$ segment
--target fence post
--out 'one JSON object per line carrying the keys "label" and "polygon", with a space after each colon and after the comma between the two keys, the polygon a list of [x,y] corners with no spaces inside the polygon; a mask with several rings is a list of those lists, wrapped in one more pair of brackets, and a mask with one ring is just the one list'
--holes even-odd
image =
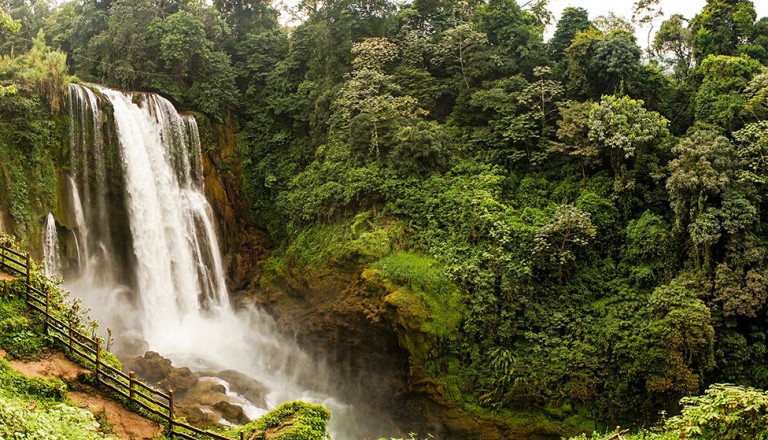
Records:
{"label": "fence post", "polygon": [[135,401],[135,399],[136,375],[134,371],[130,371],[129,376],[129,393],[130,399],[131,401]]}
{"label": "fence post", "polygon": [[98,384],[100,384],[100,368],[101,360],[100,362],[101,352],[101,343],[100,338],[97,337],[95,340],[96,344],[96,370],[95,368],[96,382]]}
{"label": "fence post", "polygon": [[[45,320],[45,333],[48,334],[49,325],[50,309],[50,289],[46,289],[46,299]],[[71,341],[70,344],[71,346]]]}
{"label": "fence post", "polygon": [[173,434],[173,424],[174,402],[174,390],[169,388],[168,394],[169,396],[169,409],[168,407],[169,413],[168,417],[169,429],[169,434]]}
{"label": "fence post", "polygon": [[25,285],[26,289],[27,300],[28,302],[31,296],[30,287],[31,276],[30,278],[30,254],[26,252],[26,281]]}
{"label": "fence post", "polygon": [[71,321],[69,322],[68,323],[69,345],[70,354],[74,356],[73,347],[73,332],[72,325]]}
{"label": "fence post", "polygon": [[245,440],[245,433],[244,431],[240,431],[240,440]]}

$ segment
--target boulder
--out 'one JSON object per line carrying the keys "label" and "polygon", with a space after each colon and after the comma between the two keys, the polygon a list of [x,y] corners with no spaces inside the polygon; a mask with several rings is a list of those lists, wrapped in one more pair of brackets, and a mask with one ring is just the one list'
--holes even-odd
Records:
{"label": "boulder", "polygon": [[219,412],[224,419],[232,423],[239,425],[243,425],[249,422],[250,420],[245,414],[243,408],[240,406],[232,404],[226,401],[221,401],[214,404],[213,408]]}

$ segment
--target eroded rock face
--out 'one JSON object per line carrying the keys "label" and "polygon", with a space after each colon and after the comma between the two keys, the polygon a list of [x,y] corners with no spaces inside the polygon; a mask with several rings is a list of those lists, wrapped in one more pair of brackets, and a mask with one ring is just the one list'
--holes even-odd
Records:
{"label": "eroded rock face", "polygon": [[124,362],[124,370],[134,371],[139,378],[163,391],[173,388],[176,399],[175,406],[178,415],[186,418],[191,424],[204,428],[222,424],[233,425],[241,425],[250,421],[242,408],[246,401],[260,408],[266,408],[266,395],[269,390],[265,385],[237,371],[229,370],[218,372],[194,372],[185,367],[174,367],[171,361],[154,352],[149,351],[142,355]]}

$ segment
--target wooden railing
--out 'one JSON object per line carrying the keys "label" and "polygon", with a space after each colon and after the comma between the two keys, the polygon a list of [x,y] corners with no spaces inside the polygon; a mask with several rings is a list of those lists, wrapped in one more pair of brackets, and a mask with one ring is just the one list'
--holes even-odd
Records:
{"label": "wooden railing", "polygon": [[[30,258],[29,254],[24,254],[0,244],[0,268],[12,275],[18,276],[25,286],[25,297],[28,307],[44,315],[45,333],[69,351],[70,356],[78,355],[81,361],[85,361],[85,367],[92,368],[96,383],[163,419],[167,423],[169,436],[193,440],[201,438],[210,438],[218,440],[232,440],[232,439],[213,432],[206,431],[174,419],[174,394],[172,389],[163,392],[138,380],[134,372],[126,374],[103,361],[102,340],[98,337],[89,337],[74,327],[71,322],[64,322],[51,314],[51,299],[50,292],[43,292],[32,285]],[[245,433],[240,431],[240,439],[245,439]]]}

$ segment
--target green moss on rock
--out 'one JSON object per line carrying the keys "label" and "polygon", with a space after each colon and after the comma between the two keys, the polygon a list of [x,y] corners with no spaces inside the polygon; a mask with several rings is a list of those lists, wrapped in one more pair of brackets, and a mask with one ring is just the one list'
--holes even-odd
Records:
{"label": "green moss on rock", "polygon": [[265,440],[314,440],[329,439],[326,429],[327,420],[331,418],[331,413],[324,405],[310,403],[302,401],[293,401],[284,403],[257,420],[246,425],[230,434],[236,434],[243,430],[246,434],[246,438]]}

